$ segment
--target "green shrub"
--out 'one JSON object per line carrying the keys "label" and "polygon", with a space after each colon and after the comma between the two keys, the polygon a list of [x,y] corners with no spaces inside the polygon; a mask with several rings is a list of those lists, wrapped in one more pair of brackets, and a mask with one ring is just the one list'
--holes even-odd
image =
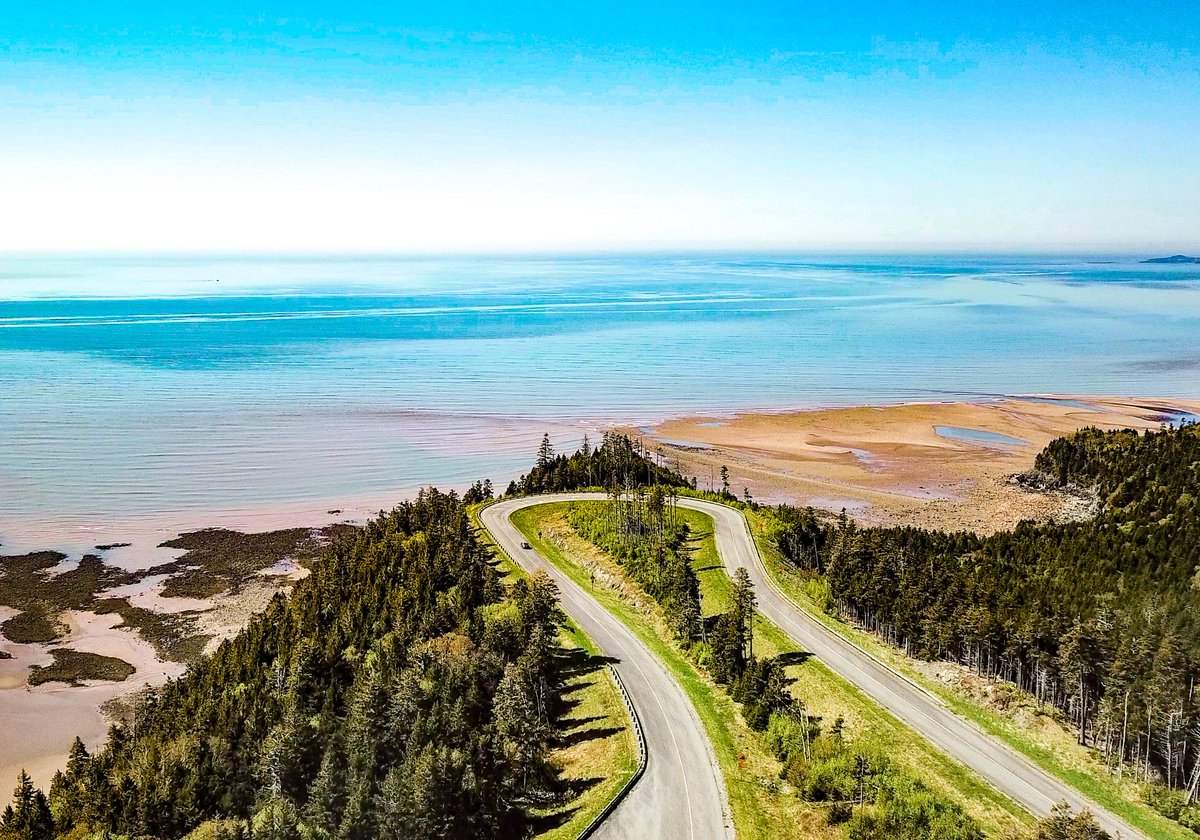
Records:
{"label": "green shrub", "polygon": [[1177,818],[1181,825],[1199,834],[1200,834],[1200,804],[1193,804],[1182,809],[1178,818]]}
{"label": "green shrub", "polygon": [[1185,792],[1154,784],[1147,784],[1144,788],[1142,794],[1144,801],[1158,812],[1169,819],[1178,821],[1187,804]]}

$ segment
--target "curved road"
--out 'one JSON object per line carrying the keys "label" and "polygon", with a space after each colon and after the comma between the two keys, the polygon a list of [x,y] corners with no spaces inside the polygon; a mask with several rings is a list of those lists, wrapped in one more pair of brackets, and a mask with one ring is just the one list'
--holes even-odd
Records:
{"label": "curved road", "polygon": [[1055,804],[1066,800],[1075,810],[1089,809],[1108,833],[1128,839],[1145,837],[1142,833],[963,718],[952,712],[932,695],[821,624],[780,591],[764,567],[744,516],[736,509],[721,504],[683,497],[679,505],[708,515],[714,520],[717,550],[729,573],[745,567],[754,585],[760,612],[817,658],[938,747],[968,767],[1000,791],[1039,816],[1047,815]]}
{"label": "curved road", "polygon": [[706,733],[684,691],[655,655],[619,620],[536,551],[521,548],[523,538],[508,518],[521,508],[561,501],[584,500],[596,497],[579,494],[510,499],[482,509],[481,521],[502,549],[527,571],[545,570],[558,586],[560,605],[590,637],[604,654],[612,658],[644,728],[648,758],[644,775],[593,836],[608,838],[667,838],[685,840],[724,840],[734,837],[724,782]]}

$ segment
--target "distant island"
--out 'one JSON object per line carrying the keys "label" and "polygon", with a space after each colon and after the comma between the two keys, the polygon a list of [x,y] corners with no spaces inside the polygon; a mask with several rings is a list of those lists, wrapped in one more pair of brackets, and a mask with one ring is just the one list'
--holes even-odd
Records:
{"label": "distant island", "polygon": [[1177,254],[1169,257],[1160,257],[1143,260],[1141,264],[1200,264],[1200,257],[1181,255]]}

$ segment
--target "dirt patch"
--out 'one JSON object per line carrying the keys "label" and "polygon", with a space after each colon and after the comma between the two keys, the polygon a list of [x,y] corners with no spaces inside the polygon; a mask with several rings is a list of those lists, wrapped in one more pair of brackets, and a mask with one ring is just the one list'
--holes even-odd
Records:
{"label": "dirt patch", "polygon": [[913,660],[914,667],[925,676],[952,689],[956,694],[1015,722],[1023,729],[1051,733],[1070,734],[1070,728],[1059,710],[1048,704],[1039,703],[1034,696],[1005,681],[986,678],[963,666],[943,661],[928,662],[921,660]]}

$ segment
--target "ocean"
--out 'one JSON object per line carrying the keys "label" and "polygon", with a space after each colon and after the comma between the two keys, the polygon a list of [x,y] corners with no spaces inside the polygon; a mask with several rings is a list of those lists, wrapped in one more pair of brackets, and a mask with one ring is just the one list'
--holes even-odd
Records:
{"label": "ocean", "polygon": [[845,256],[663,254],[647,256],[496,257],[0,256],[0,545],[34,532],[69,541],[80,534],[115,533],[128,521],[192,524],[217,511],[398,497],[421,485],[461,486],[483,476],[504,482],[530,463],[544,429],[564,448],[613,422],[645,424],[678,414],[1052,393],[1200,397],[1200,266],[1147,265],[1119,257]]}

